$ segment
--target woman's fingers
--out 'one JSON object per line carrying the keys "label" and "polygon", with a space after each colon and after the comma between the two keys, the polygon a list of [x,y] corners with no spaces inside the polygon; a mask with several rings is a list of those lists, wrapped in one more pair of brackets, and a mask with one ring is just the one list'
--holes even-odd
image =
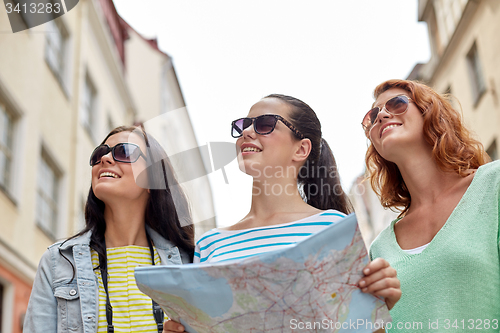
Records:
{"label": "woman's fingers", "polygon": [[400,283],[398,279],[396,278],[383,278],[383,279],[376,281],[365,287],[361,289],[363,290],[361,291],[374,294],[381,291],[382,291],[386,289],[399,289],[400,287]]}
{"label": "woman's fingers", "polygon": [[364,271],[369,268],[369,274],[365,274],[365,276],[359,281],[359,285],[361,289],[367,288],[378,281],[386,279],[394,279],[398,282],[396,287],[399,287],[399,281],[397,278],[397,274],[396,270],[387,264],[387,266],[383,265],[371,266],[368,265]]}
{"label": "woman's fingers", "polygon": [[391,309],[398,302],[402,295],[400,287],[400,281],[395,277],[385,277],[370,284],[362,289],[363,292],[367,293],[384,298],[389,309]]}
{"label": "woman's fingers", "polygon": [[372,294],[376,296],[383,297],[385,300],[389,309],[391,309],[401,297],[400,281],[397,277],[397,273],[395,269],[391,267],[389,263],[385,259],[377,258],[366,266],[363,271],[365,275],[359,282],[359,286],[363,292]]}
{"label": "woman's fingers", "polygon": [[390,267],[386,267],[376,272],[366,276],[360,280],[359,281],[359,287],[362,289],[370,287],[370,286],[379,281],[385,280],[388,279],[397,281],[397,286],[395,285],[392,287],[399,287],[399,280],[397,277],[396,271],[394,268]]}
{"label": "woman's fingers", "polygon": [[164,332],[167,333],[172,333],[183,332],[185,331],[184,327],[180,324],[172,320],[169,320],[164,323]]}
{"label": "woman's fingers", "polygon": [[389,288],[381,289],[377,291],[371,293],[371,294],[376,296],[383,297],[389,310],[391,310],[401,297],[402,293],[400,288],[399,287],[397,288]]}
{"label": "woman's fingers", "polygon": [[375,272],[385,268],[392,268],[389,263],[385,259],[381,258],[376,258],[376,259],[372,261],[363,269],[363,273],[367,276],[372,274]]}

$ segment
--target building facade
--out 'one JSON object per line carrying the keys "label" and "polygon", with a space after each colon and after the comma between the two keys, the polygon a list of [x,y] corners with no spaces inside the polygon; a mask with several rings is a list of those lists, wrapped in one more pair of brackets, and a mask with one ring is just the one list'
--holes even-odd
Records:
{"label": "building facade", "polygon": [[[6,12],[0,10],[0,120],[0,332],[22,333],[22,324],[38,262],[45,249],[56,240],[63,239],[81,230],[84,224],[84,207],[90,184],[90,169],[88,161],[91,152],[113,127],[148,121],[177,108],[185,111],[171,114],[168,120],[183,129],[173,137],[158,138],[167,151],[178,148],[187,149],[198,146],[170,56],[159,50],[155,43],[141,37],[119,17],[111,0],[80,0],[72,10],[51,22],[13,34]],[[216,227],[210,184],[205,176],[195,181],[203,200],[190,200],[195,221],[202,221],[205,228]],[[201,157],[192,157],[191,164],[201,164]]]}
{"label": "building facade", "polygon": [[360,176],[354,181],[348,194],[350,200],[353,206],[358,222],[359,227],[364,241],[368,249],[373,241],[383,229],[385,229],[390,222],[398,217],[399,212],[384,208],[380,203],[380,200],[371,187],[370,182],[364,175]]}
{"label": "building facade", "polygon": [[440,93],[449,93],[453,96],[451,100],[454,106],[462,110],[464,119],[469,128],[475,132],[492,159],[499,159],[500,121],[499,86],[500,82],[500,41],[497,34],[500,29],[500,2],[495,0],[418,0],[418,20],[427,22],[428,27],[429,39],[431,47],[431,58],[427,64],[418,64],[408,78],[422,81],[431,86]]}
{"label": "building facade", "polygon": [[[197,142],[171,57],[167,54],[158,49],[156,39],[146,39],[139,34],[125,22],[121,19],[121,25],[126,28],[128,38],[125,44],[126,62],[126,80],[137,110],[137,121],[143,123],[146,130],[154,136],[162,145],[169,156],[181,156],[170,160],[176,172],[182,187],[189,199],[191,206],[191,214],[196,227],[195,231],[197,239],[205,232],[215,227],[215,214],[210,184],[206,176],[190,179],[189,175],[196,174],[207,174],[206,170],[210,170],[210,165],[205,166],[206,161],[202,157],[202,149],[197,149],[199,146]],[[204,170],[199,172],[199,168]],[[183,177],[187,172],[187,176]]]}

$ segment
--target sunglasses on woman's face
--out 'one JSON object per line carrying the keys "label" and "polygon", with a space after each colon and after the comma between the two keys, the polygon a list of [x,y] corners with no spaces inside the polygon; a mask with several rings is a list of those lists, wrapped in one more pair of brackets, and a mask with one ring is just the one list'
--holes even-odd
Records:
{"label": "sunglasses on woman's face", "polygon": [[362,121],[362,125],[365,131],[369,131],[374,124],[376,120],[378,115],[381,111],[385,109],[385,111],[393,115],[400,115],[405,113],[408,109],[411,99],[405,95],[399,95],[392,98],[385,102],[384,106],[382,108],[378,107],[373,108],[367,112]]}
{"label": "sunglasses on woman's face", "polygon": [[101,145],[96,148],[91,155],[90,160],[90,167],[100,163],[103,156],[108,154],[111,150],[113,159],[118,162],[127,163],[133,163],[137,161],[141,156],[146,159],[145,155],[143,154],[138,145],[131,143],[119,143],[113,147],[110,147],[106,144]]}
{"label": "sunglasses on woman's face", "polygon": [[238,138],[242,136],[244,130],[253,124],[255,133],[263,135],[270,134],[275,128],[278,120],[287,126],[299,139],[303,139],[304,135],[297,130],[292,124],[279,115],[266,114],[256,117],[251,117],[241,118],[236,120],[232,122],[232,133],[231,133],[234,138]]}

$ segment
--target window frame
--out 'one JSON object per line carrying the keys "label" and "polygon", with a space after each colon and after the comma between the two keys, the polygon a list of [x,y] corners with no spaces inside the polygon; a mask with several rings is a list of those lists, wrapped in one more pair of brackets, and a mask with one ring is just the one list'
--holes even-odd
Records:
{"label": "window frame", "polygon": [[[97,118],[98,92],[96,86],[88,72],[87,72],[84,78],[83,90],[81,95],[80,106],[80,123],[89,135],[92,141],[95,142],[95,133],[97,129]],[[91,97],[89,101],[89,96]]]}
{"label": "window frame", "polygon": [[22,181],[21,177],[22,173],[15,167],[22,163],[23,150],[20,146],[22,142],[21,133],[23,125],[22,124],[22,119],[23,113],[20,107],[13,98],[9,91],[0,78],[0,104],[2,104],[7,114],[11,117],[12,123],[10,127],[11,133],[11,153],[9,183],[7,186],[0,184],[0,193],[2,193],[12,202],[14,206],[17,206],[20,199],[20,185]]}
{"label": "window frame", "polygon": [[484,73],[482,66],[476,41],[475,40],[466,55],[466,61],[469,75],[469,79],[471,87],[471,91],[474,109],[478,105],[481,98],[487,90],[487,85],[485,80]]}
{"label": "window frame", "polygon": [[497,140],[498,139],[494,138],[486,150],[487,154],[489,155],[492,160],[492,161],[497,160],[500,158],[498,149]]}
{"label": "window frame", "polygon": [[0,283],[3,288],[3,292],[2,297],[0,301],[2,304],[1,308],[2,314],[2,319],[0,323],[0,332],[11,332],[12,330],[14,311],[13,313],[14,306],[13,308],[14,296],[14,289],[11,281],[7,280],[4,276],[0,275]]}
{"label": "window frame", "polygon": [[[53,74],[56,78],[66,96],[69,96],[69,80],[68,76],[69,70],[69,42],[70,36],[69,32],[61,18],[60,18],[45,22],[46,29],[46,33],[44,51],[44,57],[47,64]],[[56,33],[60,36],[60,45],[58,50],[53,51],[54,48],[53,43],[54,39],[52,38],[54,33]],[[51,29],[55,29],[58,31],[55,32]]]}
{"label": "window frame", "polygon": [[[57,166],[55,159],[53,159],[43,144],[39,156],[39,162],[37,168],[36,196],[35,209],[35,224],[53,241],[55,241],[59,232],[59,223],[61,211],[60,207],[61,195],[62,172]],[[47,175],[41,174],[45,171],[40,168],[44,165],[52,172],[53,178],[51,186],[53,193],[48,194],[41,190],[40,185],[45,185],[39,183],[48,179]],[[46,204],[48,195],[50,200],[48,203],[51,214],[52,220],[47,223],[44,221],[40,220],[40,215],[41,203]],[[43,199],[42,203],[39,199]]]}
{"label": "window frame", "polygon": [[[0,139],[0,154],[4,155],[8,161],[6,167],[4,171],[4,175],[0,175],[0,188],[5,191],[10,192],[12,185],[12,180],[13,176],[12,167],[14,159],[14,129],[15,131],[14,125],[16,121],[15,116],[12,112],[9,112],[8,108],[5,103],[0,100],[0,117],[3,118],[3,114],[5,114],[7,119],[6,126],[7,136],[5,145],[3,144],[3,140]],[[5,134],[4,128],[0,128],[1,132]],[[6,182],[1,182],[4,178]],[[2,170],[2,166],[0,166],[0,171]],[[0,120],[0,126],[2,123],[0,118]]]}

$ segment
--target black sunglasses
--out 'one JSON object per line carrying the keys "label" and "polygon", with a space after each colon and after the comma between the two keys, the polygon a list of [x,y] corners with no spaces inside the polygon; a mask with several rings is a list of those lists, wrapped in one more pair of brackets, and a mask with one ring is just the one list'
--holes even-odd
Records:
{"label": "black sunglasses", "polygon": [[389,113],[393,115],[400,115],[405,113],[408,109],[411,99],[405,95],[400,95],[391,98],[385,102],[383,107],[376,107],[367,112],[362,121],[362,125],[365,131],[369,131],[373,125],[379,113],[384,109]]}
{"label": "black sunglasses", "polygon": [[241,137],[244,130],[253,124],[255,132],[262,135],[270,134],[275,128],[276,124],[278,120],[284,124],[300,139],[304,139],[305,136],[301,133],[289,122],[279,115],[266,114],[256,117],[247,117],[238,119],[232,122],[232,137],[237,138]]}
{"label": "black sunglasses", "polygon": [[117,143],[114,147],[110,147],[106,144],[101,145],[96,148],[92,153],[90,159],[90,167],[100,163],[103,156],[108,154],[111,150],[113,159],[118,162],[127,163],[133,163],[137,161],[141,156],[146,159],[145,155],[143,154],[138,145],[131,143]]}

